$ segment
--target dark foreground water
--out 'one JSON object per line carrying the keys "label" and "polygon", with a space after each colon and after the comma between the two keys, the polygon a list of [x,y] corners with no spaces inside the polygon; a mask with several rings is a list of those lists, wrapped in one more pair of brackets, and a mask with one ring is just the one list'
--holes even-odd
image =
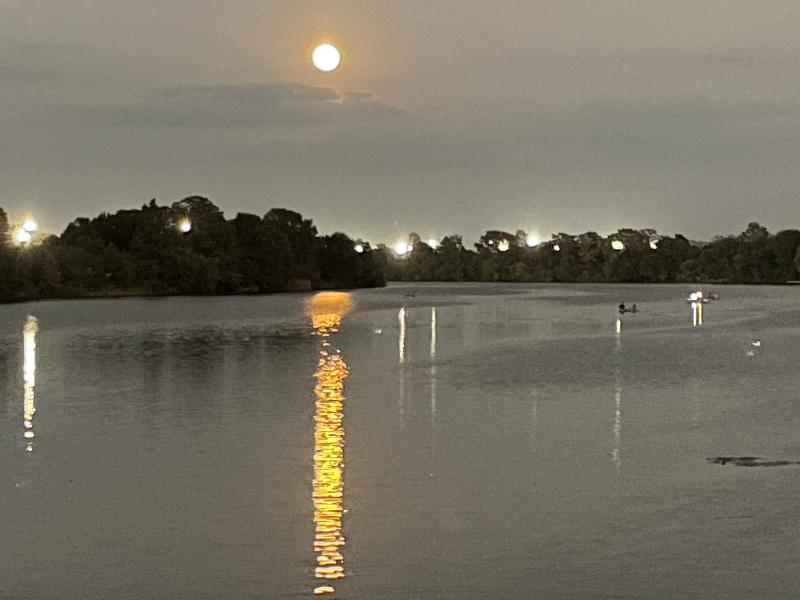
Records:
{"label": "dark foreground water", "polygon": [[[204,599],[307,598],[333,587],[324,597],[363,599],[796,598],[800,587],[800,467],[715,465],[706,458],[754,456],[770,463],[800,460],[800,296],[798,288],[724,287],[721,302],[706,305],[703,327],[693,327],[686,286],[543,286],[424,285],[367,291],[312,300],[310,296],[140,299],[48,302],[0,307],[0,599]],[[625,317],[621,337],[613,333],[618,301],[636,302],[642,312]],[[38,317],[39,330],[25,354],[22,329],[28,314]]]}

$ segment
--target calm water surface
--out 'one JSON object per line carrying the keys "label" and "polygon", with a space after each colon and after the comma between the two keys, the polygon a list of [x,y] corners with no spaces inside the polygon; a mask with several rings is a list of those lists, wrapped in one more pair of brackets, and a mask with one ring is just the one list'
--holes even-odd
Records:
{"label": "calm water surface", "polygon": [[[50,302],[0,306],[0,599],[194,599],[309,598],[323,585],[335,589],[326,597],[360,599],[796,598],[800,587],[799,467],[737,467],[710,464],[705,458],[724,455],[800,461],[800,288],[723,287],[720,302],[707,305],[703,327],[693,327],[686,286],[556,286],[422,285],[366,291],[349,295],[140,299]],[[626,316],[621,337],[613,333],[618,301],[637,302],[641,312]],[[28,314],[38,317],[39,329],[25,353],[23,327]]]}

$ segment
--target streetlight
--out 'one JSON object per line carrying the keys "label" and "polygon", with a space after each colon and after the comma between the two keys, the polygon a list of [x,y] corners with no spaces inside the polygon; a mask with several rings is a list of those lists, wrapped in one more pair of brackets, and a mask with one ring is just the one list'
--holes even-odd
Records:
{"label": "streetlight", "polygon": [[360,254],[364,252],[364,246],[360,243],[359,243],[354,246],[355,253],[356,252]]}
{"label": "streetlight", "polygon": [[395,244],[394,250],[398,256],[403,256],[407,254],[410,250],[410,245],[405,242],[401,241]]}
{"label": "streetlight", "polygon": [[180,232],[186,234],[192,231],[192,223],[188,218],[184,218],[178,223],[178,228]]}
{"label": "streetlight", "polygon": [[528,234],[525,241],[527,246],[527,247],[531,248],[535,247],[539,245],[540,241],[537,236],[536,236],[532,234]]}
{"label": "streetlight", "polygon": [[29,218],[24,221],[22,225],[22,229],[27,232],[31,234],[38,230],[38,224],[33,219]]}
{"label": "streetlight", "polygon": [[611,242],[611,246],[613,250],[618,251],[624,250],[625,247],[623,242],[619,240],[614,240]]}

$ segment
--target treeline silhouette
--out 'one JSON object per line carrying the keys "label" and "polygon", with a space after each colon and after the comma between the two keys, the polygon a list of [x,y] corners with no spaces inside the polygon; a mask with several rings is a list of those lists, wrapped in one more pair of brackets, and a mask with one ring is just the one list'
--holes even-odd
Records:
{"label": "treeline silhouette", "polygon": [[256,293],[384,286],[386,281],[584,282],[617,282],[644,283],[685,282],[779,284],[800,279],[800,230],[785,230],[773,235],[757,223],[751,223],[740,235],[720,236],[707,243],[693,242],[681,235],[663,236],[651,229],[621,229],[607,237],[591,232],[574,235],[560,232],[547,241],[535,244],[524,232],[487,231],[470,250],[459,235],[451,235],[429,246],[416,234],[409,235],[408,252],[401,256],[383,244],[374,247],[341,233],[320,236],[312,221],[289,209],[272,209],[262,217],[241,212],[229,221],[207,197],[191,196],[165,207],[153,200],[138,209],[99,214],[95,219],[77,218],[59,235],[39,235],[27,243],[14,243],[19,230],[10,225],[6,214],[0,207],[0,301],[63,297],[172,294],[213,294]]}
{"label": "treeline silhouette", "polygon": [[605,238],[592,231],[576,235],[563,233],[554,234],[551,240],[529,248],[526,232],[487,231],[471,250],[465,246],[461,237],[456,235],[447,236],[433,247],[423,242],[417,234],[411,234],[409,241],[410,252],[400,258],[384,247],[380,248],[388,256],[386,276],[388,280],[417,281],[584,282],[619,282],[642,283],[687,282],[762,284],[781,284],[797,279],[800,266],[800,230],[785,230],[773,235],[754,221],[740,235],[720,236],[707,243],[693,242],[681,235],[662,236],[652,229],[622,229]]}
{"label": "treeline silhouette", "polygon": [[9,301],[41,298],[149,294],[220,294],[382,286],[386,269],[385,254],[340,233],[320,237],[312,221],[287,209],[272,209],[263,216],[241,213],[229,221],[208,198],[193,196],[167,206],[159,206],[154,199],[138,210],[121,210],[113,214],[104,213],[93,219],[79,218],[69,224],[61,235],[39,236],[26,244],[14,244],[18,232],[9,223],[6,213],[0,210],[0,300]]}

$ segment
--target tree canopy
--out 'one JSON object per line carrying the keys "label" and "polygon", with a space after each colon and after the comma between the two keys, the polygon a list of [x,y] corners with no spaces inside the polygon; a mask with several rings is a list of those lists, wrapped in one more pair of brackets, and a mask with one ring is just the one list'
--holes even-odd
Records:
{"label": "tree canopy", "polygon": [[391,280],[416,281],[588,282],[656,283],[669,282],[685,282],[779,284],[798,279],[800,268],[800,230],[784,230],[773,235],[757,223],[750,223],[741,234],[716,238],[708,243],[692,243],[684,235],[664,236],[651,229],[621,229],[605,238],[592,231],[580,234],[557,233],[548,241],[528,248],[525,232],[486,231],[471,250],[465,247],[460,236],[447,236],[434,247],[422,243],[414,233],[410,237],[411,252],[399,257],[386,247],[381,248],[388,262],[387,278]]}
{"label": "tree canopy", "polygon": [[651,229],[623,229],[604,237],[592,231],[579,234],[559,233],[531,248],[525,232],[486,231],[470,250],[459,235],[448,235],[436,243],[426,243],[415,233],[409,234],[408,251],[402,257],[384,245],[374,247],[362,240],[354,240],[341,232],[320,236],[312,220],[288,209],[272,209],[262,216],[240,212],[230,221],[207,197],[191,196],[165,207],[153,199],[139,209],[126,209],[72,221],[60,235],[37,235],[29,244],[15,242],[19,228],[0,207],[0,300],[113,295],[262,293],[299,290],[382,286],[387,281],[588,282],[628,282],[645,283],[684,282],[778,284],[800,279],[800,230],[789,229],[773,234],[756,222],[750,223],[739,235],[719,236],[707,243],[692,242],[682,235],[664,236]]}
{"label": "tree canopy", "polygon": [[272,209],[263,216],[240,213],[230,220],[207,197],[191,196],[165,207],[152,200],[137,210],[121,210],[113,214],[103,213],[92,219],[80,217],[71,222],[61,235],[39,236],[31,244],[14,244],[14,231],[4,211],[0,212],[0,300],[20,300],[36,298],[142,294],[217,294],[359,287],[384,285],[385,261],[379,253],[364,245],[356,252],[356,242],[343,233],[320,237],[312,221],[295,212],[284,209]]}

